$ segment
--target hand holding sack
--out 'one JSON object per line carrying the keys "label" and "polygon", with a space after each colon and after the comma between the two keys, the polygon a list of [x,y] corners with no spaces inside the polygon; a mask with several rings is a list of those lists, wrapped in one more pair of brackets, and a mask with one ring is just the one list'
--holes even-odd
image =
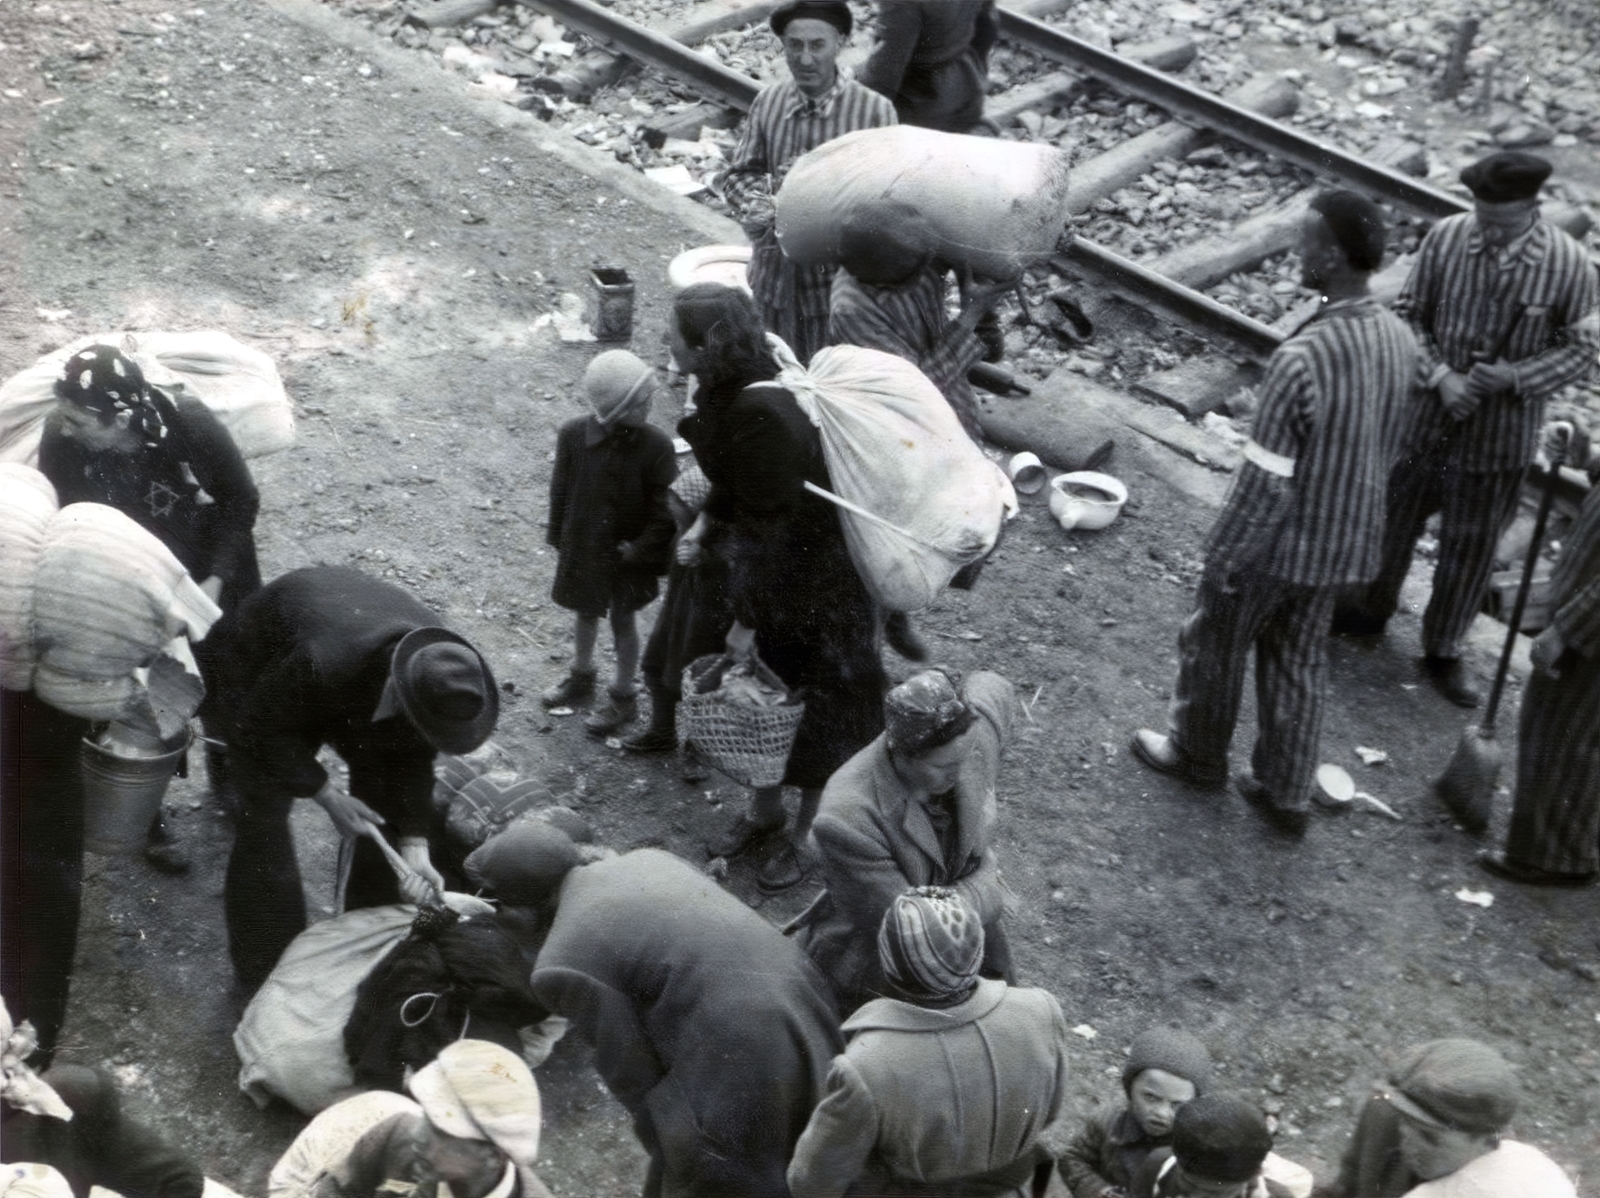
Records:
{"label": "hand holding sack", "polygon": [[833,491],[851,557],[867,590],[889,611],[915,611],[927,607],[961,568],[987,555],[997,543],[1004,520],[1018,508],[1015,493],[1004,472],[975,445],[938,389],[913,365],[896,356],[863,347],[833,345],[816,353],[808,371],[781,348],[779,384],[789,390],[820,432]]}

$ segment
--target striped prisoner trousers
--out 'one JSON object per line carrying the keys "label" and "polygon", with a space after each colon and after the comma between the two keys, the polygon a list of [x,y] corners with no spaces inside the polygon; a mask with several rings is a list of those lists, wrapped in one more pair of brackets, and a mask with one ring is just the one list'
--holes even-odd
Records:
{"label": "striped prisoner trousers", "polygon": [[1431,450],[1403,457],[1390,474],[1382,562],[1378,576],[1366,589],[1358,605],[1368,615],[1385,621],[1395,615],[1416,542],[1431,514],[1441,514],[1438,557],[1429,602],[1423,617],[1422,644],[1424,653],[1441,658],[1459,658],[1463,638],[1484,601],[1500,535],[1515,513],[1525,468],[1484,472],[1464,472],[1451,461],[1453,438],[1446,437]]}
{"label": "striped prisoner trousers", "polygon": [[1195,608],[1179,634],[1180,668],[1169,713],[1170,734],[1176,747],[1202,772],[1226,776],[1228,749],[1237,719],[1248,656],[1254,648],[1259,730],[1252,758],[1253,774],[1283,808],[1305,809],[1309,804],[1317,758],[1328,670],[1328,632],[1339,588],[1292,586],[1254,574],[1236,574],[1225,590],[1208,570],[1198,588]]}
{"label": "striped prisoner trousers", "polygon": [[1561,675],[1554,679],[1535,671],[1529,678],[1521,707],[1516,791],[1505,852],[1513,862],[1555,872],[1588,874],[1600,871],[1600,656],[1586,657],[1569,649],[1556,664]]}

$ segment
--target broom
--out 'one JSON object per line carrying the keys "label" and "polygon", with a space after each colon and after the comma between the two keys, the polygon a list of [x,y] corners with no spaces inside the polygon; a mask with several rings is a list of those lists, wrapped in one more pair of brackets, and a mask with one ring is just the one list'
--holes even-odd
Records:
{"label": "broom", "polygon": [[1549,466],[1504,644],[1481,724],[1467,727],[1453,757],[1433,786],[1435,794],[1469,834],[1480,835],[1487,829],[1504,756],[1495,736],[1495,723],[1512,653],[1520,627],[1560,473],[1558,456]]}

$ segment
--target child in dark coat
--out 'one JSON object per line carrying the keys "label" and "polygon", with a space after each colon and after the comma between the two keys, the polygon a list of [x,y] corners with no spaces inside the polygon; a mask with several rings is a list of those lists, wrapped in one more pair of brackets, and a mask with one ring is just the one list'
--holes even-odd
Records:
{"label": "child in dark coat", "polygon": [[616,673],[602,702],[594,707],[584,725],[591,734],[606,736],[635,717],[640,642],[635,613],[657,597],[659,576],[666,571],[674,526],[667,504],[667,489],[677,475],[672,439],[647,422],[657,380],[651,367],[625,349],[599,353],[584,373],[583,389],[592,414],[565,423],[559,431],[551,489],[547,540],[560,554],[551,596],[556,604],[576,612],[574,659],[567,677],[541,696],[545,707],[567,706],[593,695],[596,678],[594,652],[600,616],[609,615],[616,652]]}

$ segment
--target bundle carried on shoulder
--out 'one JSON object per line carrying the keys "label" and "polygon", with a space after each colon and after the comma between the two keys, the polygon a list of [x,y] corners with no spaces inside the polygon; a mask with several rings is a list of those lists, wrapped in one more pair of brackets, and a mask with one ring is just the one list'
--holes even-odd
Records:
{"label": "bundle carried on shoulder", "polygon": [[1068,220],[1068,155],[1054,146],[940,132],[906,124],[856,131],[834,139],[798,158],[776,196],[776,236],[786,256],[803,265],[833,265],[839,262],[839,234],[846,221],[881,208],[890,211],[910,208],[924,217],[936,238],[935,253],[950,265],[970,267],[978,276],[1000,280],[1052,255]]}
{"label": "bundle carried on shoulder", "polygon": [[915,611],[927,607],[961,568],[987,555],[998,541],[1004,521],[1017,507],[1015,492],[999,465],[989,460],[965,432],[949,403],[919,369],[899,357],[864,347],[832,346],[819,351],[805,369],[779,343],[776,347],[782,368],[777,382],[788,389],[819,430],[833,490],[829,493],[807,486],[838,506],[847,544],[861,581],[878,602],[891,611]]}
{"label": "bundle carried on shoulder", "polygon": [[757,659],[738,664],[730,656],[711,654],[697,659],[684,669],[677,723],[680,740],[693,745],[705,762],[742,785],[754,787],[774,786],[782,781],[805,706],[770,668]]}
{"label": "bundle carried on shoulder", "polygon": [[216,329],[187,332],[104,333],[82,338],[53,351],[0,385],[0,461],[35,465],[44,422],[56,403],[54,386],[70,356],[95,344],[114,345],[141,368],[147,382],[174,395],[192,394],[206,404],[232,436],[244,459],[259,457],[289,447],[294,441],[293,410],[276,366],[269,356]]}
{"label": "bundle carried on shoulder", "polygon": [[[221,613],[172,553],[153,535],[121,512],[103,505],[83,503],[56,510],[51,486],[37,471],[12,463],[0,463],[0,561],[7,563],[0,586],[0,683],[13,690],[34,690],[40,698],[66,713],[101,722],[136,714],[148,681],[141,674],[164,654],[175,651],[174,638],[202,639]],[[190,665],[186,651],[177,658]]]}

